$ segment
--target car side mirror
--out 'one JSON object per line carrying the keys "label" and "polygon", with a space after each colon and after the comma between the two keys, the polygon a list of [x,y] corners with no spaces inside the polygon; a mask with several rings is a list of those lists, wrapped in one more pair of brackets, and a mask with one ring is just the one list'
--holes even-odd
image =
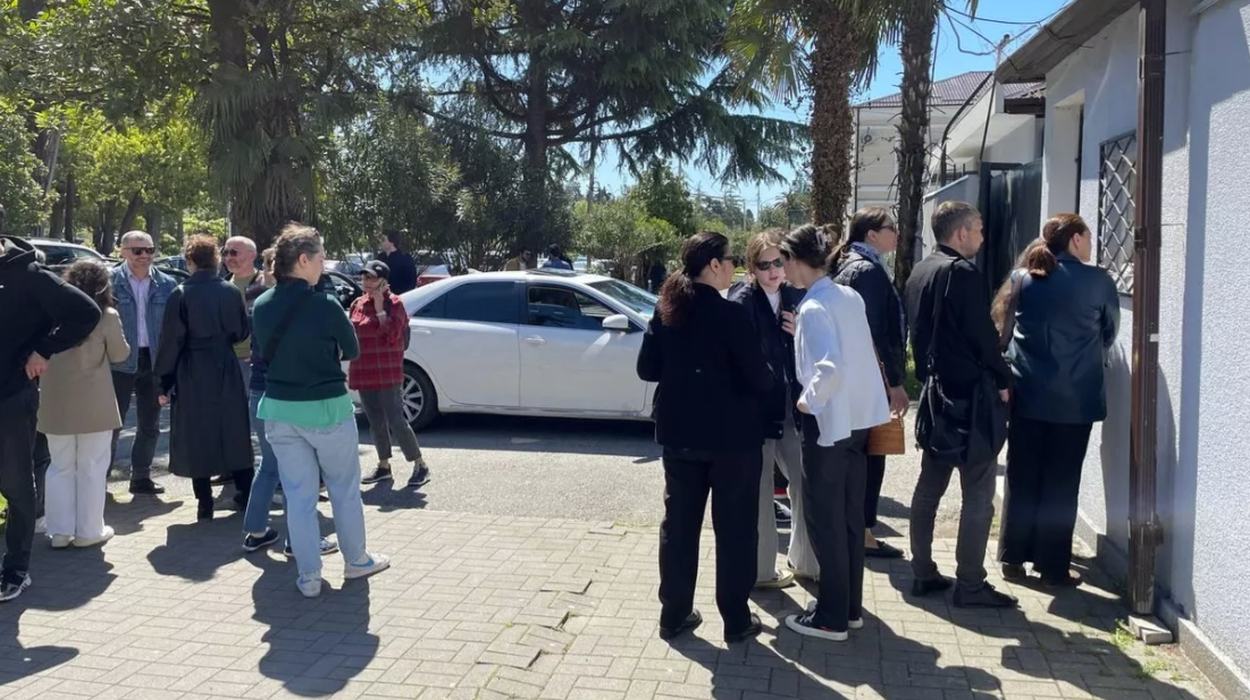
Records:
{"label": "car side mirror", "polygon": [[631,325],[628,317],[622,314],[616,314],[604,318],[602,324],[603,330],[629,332]]}

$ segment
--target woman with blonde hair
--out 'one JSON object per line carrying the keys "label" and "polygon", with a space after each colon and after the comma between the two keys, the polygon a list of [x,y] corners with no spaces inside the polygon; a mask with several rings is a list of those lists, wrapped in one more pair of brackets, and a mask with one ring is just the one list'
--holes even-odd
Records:
{"label": "woman with blonde hair", "polygon": [[112,296],[109,269],[92,261],[79,261],[70,266],[65,275],[66,282],[87,294],[102,311],[98,324],[82,343],[51,358],[46,373],[41,377],[38,429],[47,436],[51,462],[46,479],[46,508],[47,529],[53,548],[86,547],[101,544],[112,538],[114,530],[103,522],[112,432],[122,424],[113,390],[111,364],[125,360],[130,352]]}

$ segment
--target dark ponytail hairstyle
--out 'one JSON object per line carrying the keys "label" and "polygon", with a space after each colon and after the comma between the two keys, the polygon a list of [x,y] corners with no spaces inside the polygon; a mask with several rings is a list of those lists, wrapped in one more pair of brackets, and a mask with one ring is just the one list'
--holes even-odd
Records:
{"label": "dark ponytail hairstyle", "polygon": [[1052,217],[1044,224],[1041,237],[1044,245],[1038,246],[1029,251],[1024,265],[1033,278],[1044,278],[1057,267],[1057,256],[1067,250],[1072,238],[1079,234],[1089,235],[1089,227],[1079,215],[1072,213],[1061,213]]}
{"label": "dark ponytail hairstyle", "polygon": [[830,265],[831,271],[835,271],[842,260],[849,252],[851,243],[864,243],[869,232],[886,228],[893,222],[888,208],[876,206],[862,208],[855,212],[851,219],[847,237],[834,251],[830,258]]}
{"label": "dark ponytail hairstyle", "polygon": [[660,289],[658,309],[661,321],[666,325],[672,327],[679,327],[687,320],[690,306],[695,294],[694,281],[713,260],[725,258],[730,243],[725,236],[714,232],[700,232],[690,237],[683,243],[680,253],[683,268],[668,277]]}
{"label": "dark ponytail hairstyle", "polygon": [[831,250],[832,235],[827,227],[818,227],[812,224],[805,224],[792,230],[781,242],[780,247],[783,253],[787,258],[800,262],[817,269],[824,269],[828,272],[833,261]]}

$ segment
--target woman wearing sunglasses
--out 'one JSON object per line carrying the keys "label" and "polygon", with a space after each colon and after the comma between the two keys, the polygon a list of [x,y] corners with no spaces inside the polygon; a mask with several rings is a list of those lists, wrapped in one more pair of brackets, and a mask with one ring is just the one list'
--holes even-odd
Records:
{"label": "woman wearing sunglasses", "polygon": [[826,234],[810,224],[791,231],[782,242],[787,281],[808,291],[796,317],[796,375],[802,388],[797,403],[803,422],[802,488],[806,523],[819,568],[819,583],[816,604],[804,613],[788,617],[785,624],[800,635],[845,642],[849,630],[863,627],[862,595],[864,563],[864,508],[868,430],[889,420],[888,404],[871,339],[864,303],[853,289],[834,283],[827,272],[831,245]]}
{"label": "woman wearing sunglasses", "polygon": [[779,246],[786,233],[780,229],[770,229],[754,236],[747,245],[746,257],[751,279],[732,288],[728,298],[746,308],[753,337],[758,339],[765,358],[773,369],[776,381],[772,390],[763,403],[765,430],[759,500],[758,526],[759,536],[756,586],[760,588],[780,588],[792,585],[794,574],[777,568],[777,556],[780,550],[776,513],[773,503],[775,463],[787,479],[792,513],[792,527],[788,557],[790,568],[801,576],[816,578],[817,569],[804,522],[800,473],[801,439],[796,422],[794,406],[799,392],[796,378],[794,352],[795,312],[803,297],[803,291],[785,282],[784,257]]}

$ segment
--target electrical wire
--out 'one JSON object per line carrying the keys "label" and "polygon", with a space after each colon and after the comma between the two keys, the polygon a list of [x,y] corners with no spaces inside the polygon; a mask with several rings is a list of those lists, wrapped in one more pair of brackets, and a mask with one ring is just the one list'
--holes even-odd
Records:
{"label": "electrical wire", "polygon": [[1045,17],[1038,20],[1030,21],[1021,21],[1003,20],[977,16],[951,7],[944,7],[945,11],[954,13],[962,16],[970,20],[998,24],[1023,26],[1031,28],[1048,21],[1064,9],[1065,5],[1057,9]]}

